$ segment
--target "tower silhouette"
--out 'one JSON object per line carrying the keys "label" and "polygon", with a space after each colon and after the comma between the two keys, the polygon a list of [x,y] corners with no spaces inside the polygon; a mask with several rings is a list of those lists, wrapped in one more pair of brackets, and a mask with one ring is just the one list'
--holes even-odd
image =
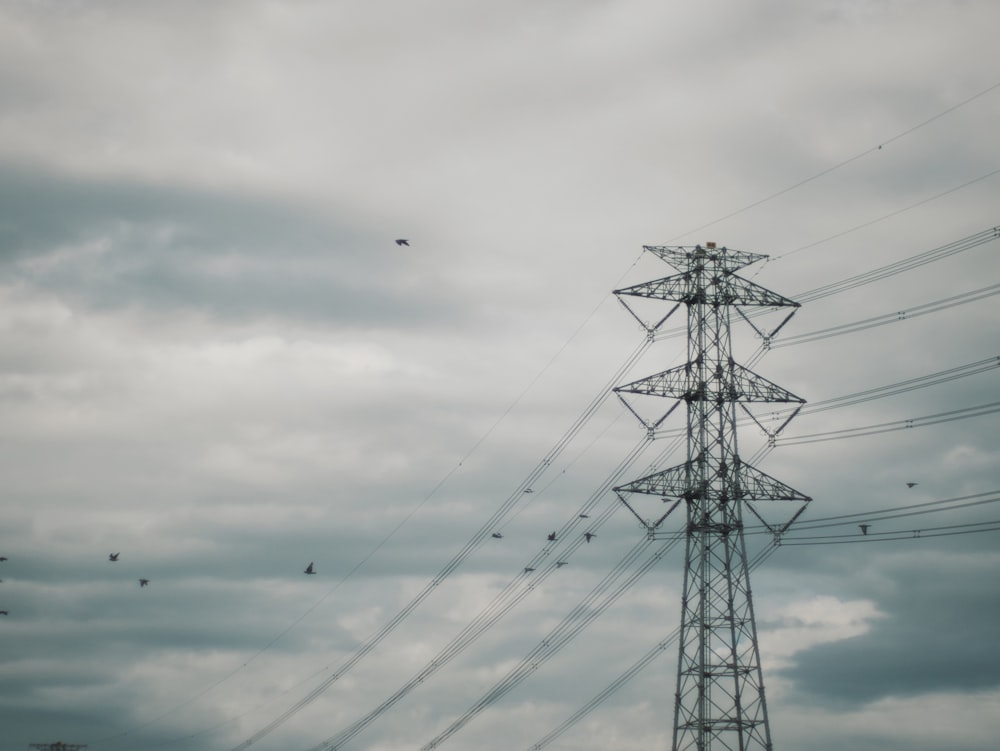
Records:
{"label": "tower silhouette", "polygon": [[[706,247],[644,246],[680,273],[615,291],[616,297],[637,320],[644,322],[625,299],[633,297],[675,302],[674,307],[653,326],[643,323],[650,339],[681,304],[687,308],[687,363],[616,388],[620,398],[652,434],[679,403],[687,404],[687,461],[615,488],[617,495],[652,535],[679,504],[686,505],[686,547],[672,748],[676,751],[755,751],[772,749],[744,536],[744,515],[746,511],[778,537],[804,509],[809,498],[741,460],[737,448],[737,409],[762,425],[745,405],[755,403],[791,403],[800,405],[776,431],[769,431],[771,439],[791,420],[805,401],[733,361],[731,346],[731,317],[733,310],[756,330],[766,346],[800,306],[794,302],[734,274],[737,270],[767,256],[717,248],[710,242]],[[645,421],[624,396],[638,394],[672,398],[678,401],[656,422]],[[793,308],[775,329],[765,335],[740,308]],[[795,501],[800,506],[783,525],[771,524],[756,506],[756,501]],[[657,495],[668,508],[652,523],[639,513],[632,494]]]}

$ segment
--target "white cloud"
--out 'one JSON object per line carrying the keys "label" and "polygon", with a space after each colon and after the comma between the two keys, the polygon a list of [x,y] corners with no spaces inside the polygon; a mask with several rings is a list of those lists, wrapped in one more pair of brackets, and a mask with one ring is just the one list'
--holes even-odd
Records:
{"label": "white cloud", "polygon": [[870,622],[882,616],[873,602],[865,600],[843,601],[831,596],[817,596],[804,601],[794,602],[767,617],[772,622],[761,641],[766,663],[773,668],[779,668],[798,652],[815,645],[845,639],[866,633],[870,628]]}

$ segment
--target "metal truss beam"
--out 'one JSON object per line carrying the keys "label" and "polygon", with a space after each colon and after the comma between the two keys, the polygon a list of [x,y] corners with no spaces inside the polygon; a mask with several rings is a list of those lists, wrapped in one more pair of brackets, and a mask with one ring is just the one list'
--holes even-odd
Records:
{"label": "metal truss beam", "polygon": [[690,363],[649,376],[615,388],[616,393],[629,393],[678,398],[687,401],[790,403],[804,403],[804,400],[743,366],[731,361],[724,366],[720,365],[707,382],[695,379],[698,363]]}

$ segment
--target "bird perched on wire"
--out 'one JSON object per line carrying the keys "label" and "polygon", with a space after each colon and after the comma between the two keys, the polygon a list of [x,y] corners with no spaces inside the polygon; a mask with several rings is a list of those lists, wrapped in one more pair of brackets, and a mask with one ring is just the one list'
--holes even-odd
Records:
{"label": "bird perched on wire", "polygon": [[398,246],[409,246],[409,243],[407,239],[403,238],[400,238],[395,240],[395,241]]}
{"label": "bird perched on wire", "polygon": [[314,563],[310,562],[307,567],[304,571],[305,574],[310,575],[314,575],[317,573],[314,569]]}
{"label": "bird perched on wire", "polygon": [[867,535],[869,529],[871,525],[867,524],[860,524],[859,527],[860,528],[863,535]]}

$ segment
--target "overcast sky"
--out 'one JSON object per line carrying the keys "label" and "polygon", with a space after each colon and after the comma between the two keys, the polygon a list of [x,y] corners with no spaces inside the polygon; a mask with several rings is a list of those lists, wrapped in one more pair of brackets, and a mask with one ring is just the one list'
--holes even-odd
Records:
{"label": "overcast sky", "polygon": [[[0,557],[0,751],[59,741],[101,750],[207,751],[311,749],[335,737],[402,689],[505,590],[521,599],[344,745],[356,749],[419,749],[447,729],[572,613],[638,544],[634,571],[682,525],[672,518],[654,541],[606,487],[683,461],[684,449],[663,436],[616,474],[646,431],[606,389],[684,363],[684,339],[665,335],[628,366],[646,334],[610,292],[674,272],[641,246],[708,242],[770,256],[740,273],[791,299],[1000,226],[1000,6],[993,0],[547,1],[475,2],[0,0],[0,14]],[[1000,237],[805,304],[752,369],[813,404],[953,370],[936,385],[798,416],[756,466],[814,499],[786,540],[752,574],[774,748],[820,751],[993,751],[999,732],[1000,535],[985,523],[1000,519],[998,414],[962,411],[998,401],[1000,367],[963,368],[996,357]],[[678,624],[683,548],[675,545],[595,621],[439,747],[529,750],[672,633]],[[676,664],[673,641],[643,671],[545,746],[580,751],[669,748]],[[742,318],[734,326],[734,355],[748,363],[761,342]],[[875,425],[900,426],[913,428],[807,443],[793,438]],[[801,343],[793,337],[884,316],[891,322]],[[740,431],[740,454],[750,460],[768,441],[754,425]],[[920,517],[864,513],[923,505]],[[780,423],[767,407],[757,412],[765,428]],[[771,539],[747,536],[754,557]],[[684,426],[682,409],[663,428]]]}

